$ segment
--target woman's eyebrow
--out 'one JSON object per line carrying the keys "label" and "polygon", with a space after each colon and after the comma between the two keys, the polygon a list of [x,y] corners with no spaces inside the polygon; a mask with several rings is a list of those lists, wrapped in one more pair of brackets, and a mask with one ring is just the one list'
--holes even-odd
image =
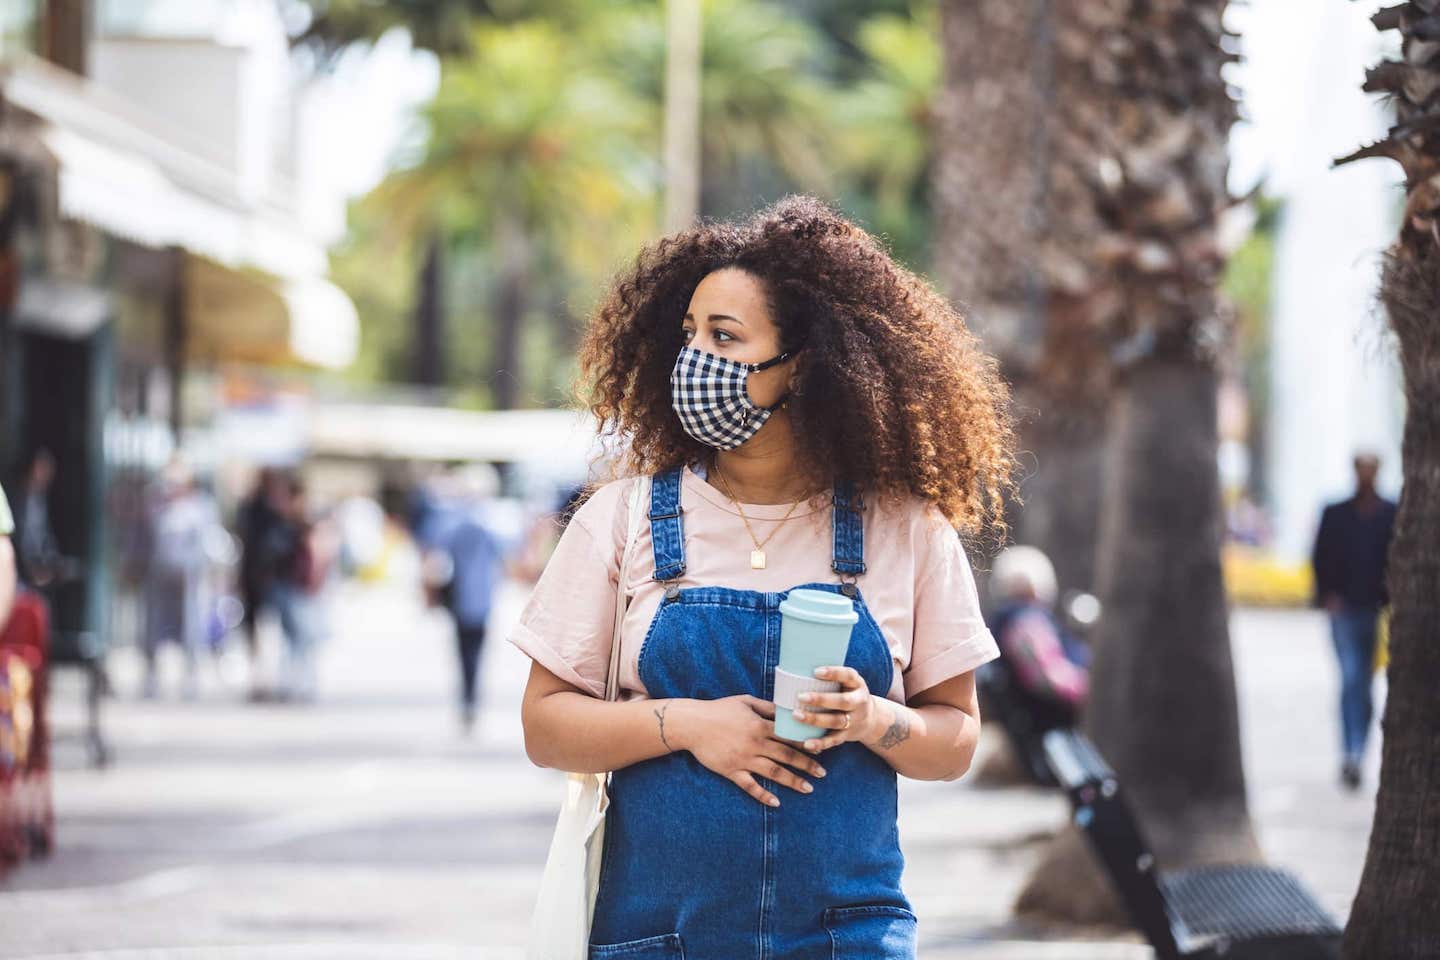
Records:
{"label": "woman's eyebrow", "polygon": [[[708,317],[710,321],[725,320],[729,320],[743,326],[745,322],[731,315],[711,313]],[[682,319],[694,320],[693,313],[687,312]]]}

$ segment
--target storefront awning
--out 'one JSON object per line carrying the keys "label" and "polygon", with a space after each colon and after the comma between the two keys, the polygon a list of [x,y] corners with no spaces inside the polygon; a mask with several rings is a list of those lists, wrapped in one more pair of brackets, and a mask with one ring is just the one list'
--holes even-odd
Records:
{"label": "storefront awning", "polygon": [[88,81],[33,58],[23,58],[0,73],[4,101],[37,118],[39,139],[56,164],[59,211],[63,217],[89,223],[114,236],[154,248],[176,247],[231,267],[257,269],[279,276],[324,275],[328,264],[323,246],[305,234],[292,215],[241,195],[234,173],[191,145],[176,131],[156,127],[151,120]]}
{"label": "storefront awning", "polygon": [[[358,317],[349,297],[325,279],[329,262],[322,244],[305,233],[293,211],[241,192],[236,175],[184,131],[165,127],[132,104],[89,81],[29,56],[0,67],[0,90],[7,132],[54,172],[56,213],[63,218],[89,224],[107,234],[146,248],[184,252],[185,340],[190,358],[204,363],[235,362],[343,367],[353,361],[358,347]],[[73,337],[103,321],[108,306],[32,279],[30,294],[22,290],[22,315]]]}
{"label": "storefront awning", "polygon": [[277,280],[255,274],[232,270],[200,258],[191,258],[186,265],[187,330],[186,347],[189,358],[204,363],[237,362],[268,364],[299,364],[339,369],[354,361],[359,346],[359,323],[356,309],[346,294],[330,282],[320,278]]}
{"label": "storefront awning", "polygon": [[122,151],[68,129],[52,126],[40,132],[41,139],[57,166],[59,212],[63,217],[91,224],[111,235],[152,248],[176,247],[237,268],[248,266],[282,275],[291,274],[298,269],[323,273],[326,265],[322,249],[282,225],[265,224],[259,215],[181,188],[171,181],[158,165],[143,156]]}

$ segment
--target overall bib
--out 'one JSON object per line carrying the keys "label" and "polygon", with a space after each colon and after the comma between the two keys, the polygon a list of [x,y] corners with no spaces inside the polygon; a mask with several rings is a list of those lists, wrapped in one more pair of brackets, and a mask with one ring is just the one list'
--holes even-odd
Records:
{"label": "overall bib", "polygon": [[[900,885],[903,862],[898,840],[896,773],[861,743],[847,742],[818,755],[827,777],[804,776],[815,788],[807,795],[757,776],[758,783],[781,799],[780,808],[765,806],[682,750],[614,771],[589,957],[634,960],[896,960],[915,957],[915,917]],[[789,594],[703,586],[680,588],[676,582],[686,568],[680,470],[654,477],[649,514],[657,579],[668,586],[639,653],[638,673],[652,698],[716,699],[743,694],[771,700],[780,644],[780,603]],[[864,571],[861,503],[839,486],[834,495],[832,568],[852,582],[795,585],[851,595],[858,613],[846,660],[877,694],[889,691],[894,673],[891,652],[852,580]]]}

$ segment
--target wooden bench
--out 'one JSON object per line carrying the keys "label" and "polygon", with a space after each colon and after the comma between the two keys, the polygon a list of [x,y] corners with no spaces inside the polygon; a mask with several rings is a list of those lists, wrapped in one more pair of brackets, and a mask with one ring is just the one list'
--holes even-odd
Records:
{"label": "wooden bench", "polygon": [[1075,824],[1083,830],[1135,925],[1149,940],[1160,960],[1212,958],[1231,960],[1339,960],[1341,931],[1333,919],[1293,875],[1283,870],[1257,865],[1215,866],[1161,873],[1121,793],[1117,777],[1086,736],[1074,730],[1053,730],[1044,735],[1044,750],[1054,775],[1069,796]]}

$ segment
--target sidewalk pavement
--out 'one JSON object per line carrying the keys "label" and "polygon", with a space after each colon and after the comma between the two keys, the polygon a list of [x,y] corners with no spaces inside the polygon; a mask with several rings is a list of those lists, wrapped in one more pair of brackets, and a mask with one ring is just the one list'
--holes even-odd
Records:
{"label": "sidewalk pavement", "polygon": [[[115,764],[103,772],[85,768],[78,740],[56,744],[57,853],[50,860],[25,865],[0,884],[0,959],[197,960],[240,958],[458,960],[519,957],[561,787],[560,773],[533,768],[524,756],[518,712],[528,661],[501,638],[525,597],[509,587],[485,652],[482,723],[474,740],[461,739],[454,705],[453,640],[442,615],[422,610],[407,590],[346,585],[335,596],[336,637],[321,653],[321,700],[312,707],[244,704],[237,658],[226,661],[224,676],[206,678],[199,700],[138,700],[139,672],[133,650],[115,651],[112,666],[118,697],[105,705]],[[1267,857],[1298,872],[1336,916],[1345,917],[1360,874],[1372,811],[1377,759],[1372,756],[1364,791],[1348,796],[1336,786],[1336,680],[1323,620],[1309,612],[1241,611],[1233,620],[1252,807]],[[907,855],[906,888],[921,919],[921,956],[931,958],[1137,960],[1152,955],[1133,938],[1065,939],[1012,922],[1008,909],[1047,836],[1066,819],[1064,799],[1048,790],[902,781],[902,839]],[[54,721],[61,732],[78,730],[80,693],[76,677],[56,677]]]}

